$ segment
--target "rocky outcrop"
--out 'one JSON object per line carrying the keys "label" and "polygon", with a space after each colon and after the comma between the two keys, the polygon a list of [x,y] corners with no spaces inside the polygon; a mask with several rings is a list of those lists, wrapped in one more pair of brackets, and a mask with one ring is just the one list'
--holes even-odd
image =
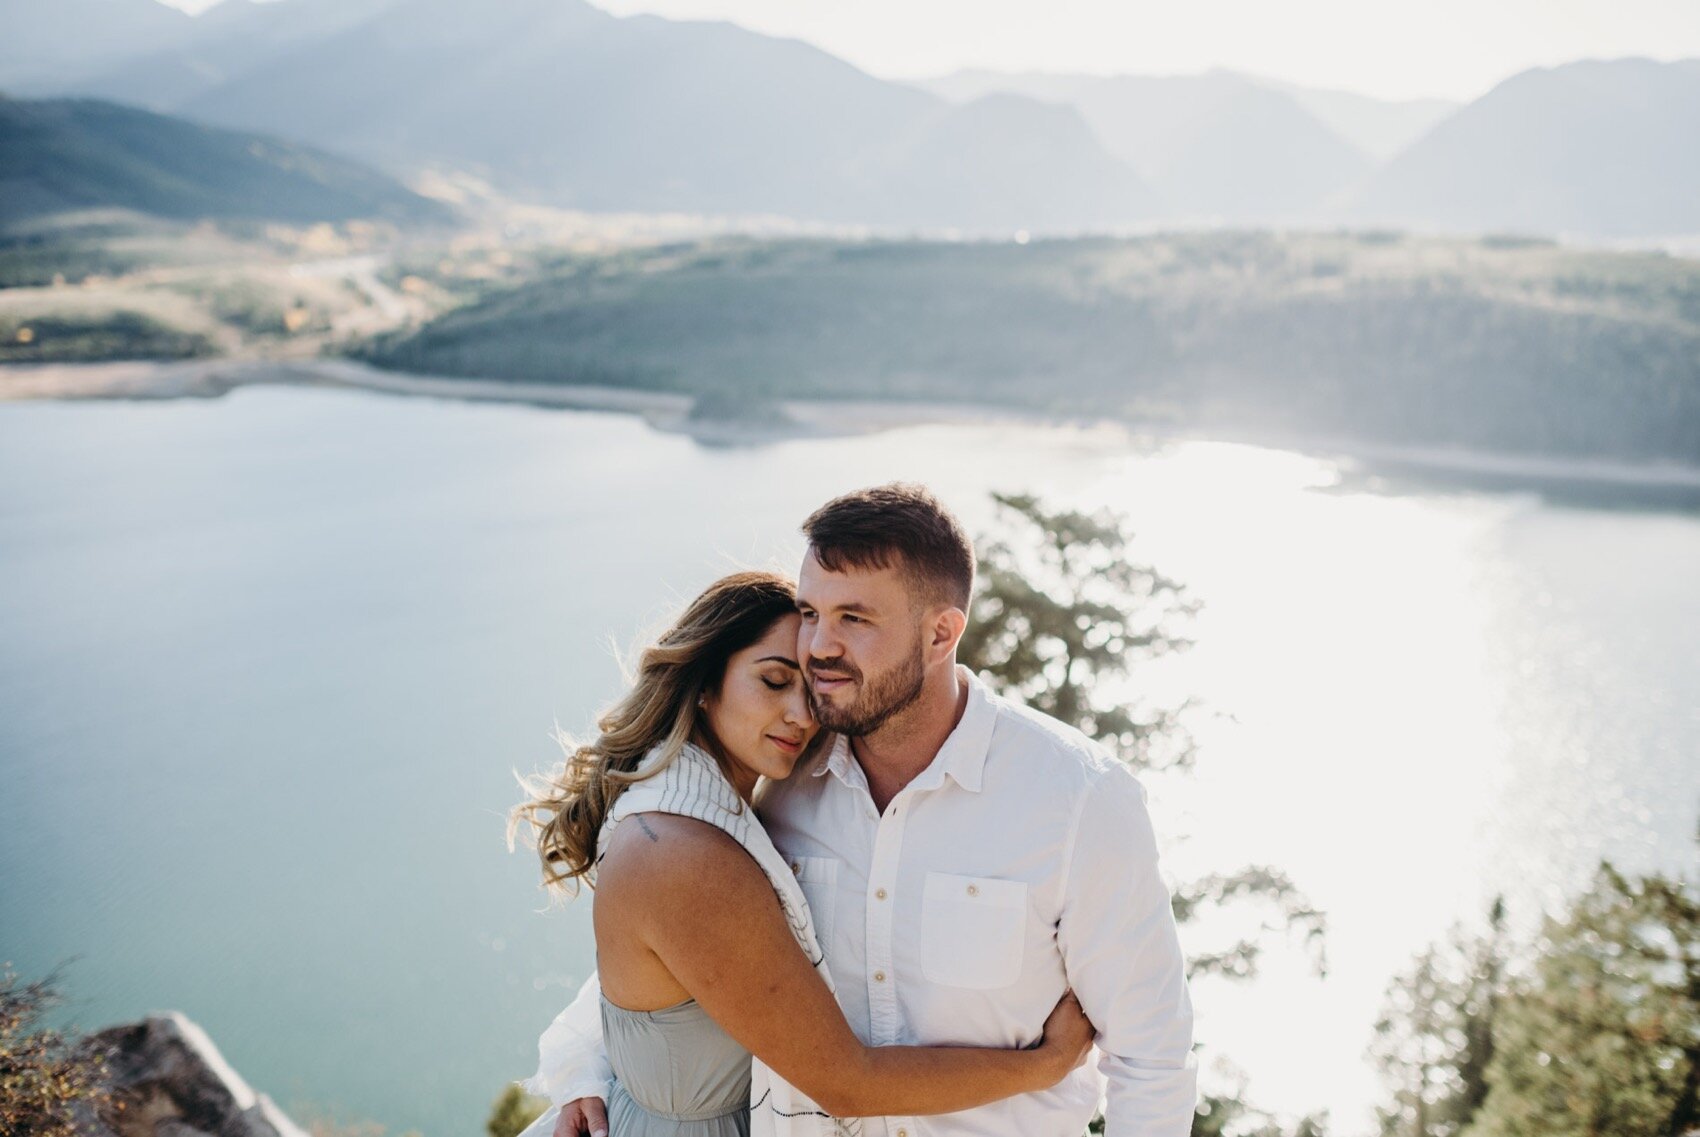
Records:
{"label": "rocky outcrop", "polygon": [[89,1137],[309,1137],[304,1130],[291,1120],[265,1094],[257,1094],[225,1060],[203,1029],[178,1012],[150,1016],[140,1023],[113,1026],[87,1038],[83,1046],[104,1054],[116,1107],[97,1120],[89,1117],[79,1129]]}

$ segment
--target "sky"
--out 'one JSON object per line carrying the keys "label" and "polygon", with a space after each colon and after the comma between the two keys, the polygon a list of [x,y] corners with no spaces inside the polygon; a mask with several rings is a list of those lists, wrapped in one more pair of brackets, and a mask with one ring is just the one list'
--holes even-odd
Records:
{"label": "sky", "polygon": [[[1317,87],[1344,89],[1385,98],[1441,97],[1466,102],[1518,71],[1585,58],[1641,56],[1667,60],[1700,56],[1700,0],[1280,0],[876,0],[591,0],[615,14],[652,13],[676,19],[728,20],[753,30],[807,41],[881,78],[908,79],[941,75],[963,68],[1145,74],[1184,74],[1224,67]],[[192,12],[209,6],[212,0],[164,0]]]}

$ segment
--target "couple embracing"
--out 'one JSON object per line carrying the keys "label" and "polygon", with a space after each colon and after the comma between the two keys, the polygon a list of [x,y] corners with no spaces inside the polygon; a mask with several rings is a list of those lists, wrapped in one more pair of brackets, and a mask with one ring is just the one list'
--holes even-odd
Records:
{"label": "couple embracing", "polygon": [[998,696],[955,659],[973,589],[974,551],[959,522],[924,487],[893,484],[841,496],[803,523],[808,546],[798,579],[742,572],[713,583],[641,657],[632,689],[598,721],[599,733],[514,813],[532,828],[549,885],[592,884],[598,971],[541,1038],[541,1067],[525,1087],[555,1102],[526,1137],[725,1137],[857,1134],[863,1137],[1078,1137],[1102,1104],[1109,1137],[1185,1137],[1193,1120],[1192,1014],[1171,909],[1142,788],[1125,768],[1075,729]]}

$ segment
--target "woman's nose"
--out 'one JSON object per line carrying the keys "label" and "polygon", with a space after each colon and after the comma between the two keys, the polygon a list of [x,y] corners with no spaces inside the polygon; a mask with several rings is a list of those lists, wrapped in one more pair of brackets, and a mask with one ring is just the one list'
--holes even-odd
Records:
{"label": "woman's nose", "polygon": [[796,687],[796,693],[788,699],[786,720],[805,728],[813,726],[814,721],[805,682],[799,682]]}

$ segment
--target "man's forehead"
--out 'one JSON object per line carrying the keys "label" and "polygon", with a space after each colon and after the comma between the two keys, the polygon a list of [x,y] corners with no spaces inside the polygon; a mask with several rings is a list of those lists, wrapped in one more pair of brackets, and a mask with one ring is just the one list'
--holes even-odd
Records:
{"label": "man's forehead", "polygon": [[837,570],[829,569],[820,562],[811,547],[805,554],[799,576],[798,597],[800,601],[817,605],[825,603],[846,604],[858,602],[872,605],[876,600],[899,598],[907,595],[907,585],[895,562],[882,567],[841,563]]}

